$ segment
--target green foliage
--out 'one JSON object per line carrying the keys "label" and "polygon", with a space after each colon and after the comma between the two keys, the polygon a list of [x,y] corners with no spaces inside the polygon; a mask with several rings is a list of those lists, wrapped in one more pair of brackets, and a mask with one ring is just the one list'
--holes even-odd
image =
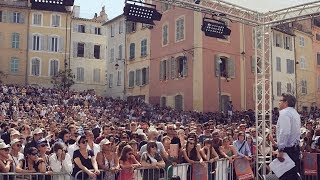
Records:
{"label": "green foliage", "polygon": [[53,84],[54,88],[63,89],[70,89],[70,88],[75,82],[74,80],[75,76],[70,68],[65,70],[60,70],[57,75],[52,77],[51,83]]}

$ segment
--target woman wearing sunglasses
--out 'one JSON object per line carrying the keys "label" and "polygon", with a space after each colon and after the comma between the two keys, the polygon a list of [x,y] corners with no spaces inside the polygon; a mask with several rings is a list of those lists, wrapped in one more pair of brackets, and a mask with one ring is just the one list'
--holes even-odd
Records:
{"label": "woman wearing sunglasses", "polygon": [[[100,174],[100,170],[99,172],[98,167],[93,151],[89,150],[87,150],[87,143],[88,143],[87,139],[85,135],[82,135],[77,138],[76,142],[79,147],[79,149],[75,151],[73,155],[74,167],[72,172],[72,176],[76,179],[83,179],[96,178],[96,176]],[[81,171],[83,171],[83,173],[77,173]],[[89,171],[94,168],[94,171]]]}
{"label": "woman wearing sunglasses", "polygon": [[41,173],[46,173],[46,168],[44,160],[38,157],[38,150],[34,147],[30,147],[25,150],[25,159],[20,160],[18,165],[16,167],[16,172],[19,173],[36,173],[34,172]]}

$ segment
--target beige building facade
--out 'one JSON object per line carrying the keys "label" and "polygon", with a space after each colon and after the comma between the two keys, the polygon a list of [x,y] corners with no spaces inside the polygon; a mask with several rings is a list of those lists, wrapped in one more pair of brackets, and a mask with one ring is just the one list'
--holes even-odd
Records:
{"label": "beige building facade", "polygon": [[106,27],[101,25],[107,20],[104,8],[102,10],[99,17],[97,15],[92,19],[79,18],[80,6],[74,6],[74,14],[72,18],[71,47],[71,54],[70,67],[75,75],[75,83],[72,87],[73,89],[82,91],[85,90],[94,89],[98,95],[105,95],[106,78],[105,80],[106,62],[106,42]]}
{"label": "beige building facade", "polygon": [[27,47],[28,45],[27,40],[29,28],[28,27],[28,18],[29,12],[28,1],[8,1],[0,0],[0,71],[6,74],[6,78],[2,79],[4,83],[17,84],[26,84],[27,79],[26,76],[27,52]]}
{"label": "beige building facade", "polygon": [[151,33],[150,30],[152,26],[139,23],[127,22],[126,41],[126,60],[126,79],[127,79],[125,87],[126,87],[126,94],[128,101],[133,100],[140,99],[146,101],[144,102],[149,102],[149,77],[150,55],[150,38]]}

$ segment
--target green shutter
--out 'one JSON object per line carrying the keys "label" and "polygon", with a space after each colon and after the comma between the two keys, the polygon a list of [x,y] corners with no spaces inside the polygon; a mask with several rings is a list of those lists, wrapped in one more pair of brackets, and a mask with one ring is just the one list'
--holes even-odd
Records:
{"label": "green shutter", "polygon": [[171,66],[171,79],[175,79],[176,77],[176,59],[172,57],[170,60]]}
{"label": "green shutter", "polygon": [[215,69],[215,74],[218,78],[219,74],[219,70],[220,66],[219,65],[219,61],[221,60],[219,55],[215,55],[215,61],[214,59]]}
{"label": "green shutter", "polygon": [[162,81],[163,79],[163,61],[160,61],[159,66],[159,80]]}
{"label": "green shutter", "polygon": [[149,67],[147,67],[146,70],[146,79],[145,77],[146,81],[146,84],[149,84]]}
{"label": "green shutter", "polygon": [[234,59],[229,58],[227,62],[228,69],[227,73],[228,71],[228,76],[231,78],[235,78],[235,63]]}
{"label": "green shutter", "polygon": [[188,74],[188,62],[187,57],[183,57],[183,77],[186,77]]}

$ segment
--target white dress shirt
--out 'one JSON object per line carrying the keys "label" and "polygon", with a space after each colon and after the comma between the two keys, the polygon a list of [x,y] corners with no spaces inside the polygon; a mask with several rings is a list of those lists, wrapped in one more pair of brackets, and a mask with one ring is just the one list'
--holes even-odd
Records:
{"label": "white dress shirt", "polygon": [[69,174],[71,174],[72,170],[72,163],[70,155],[67,153],[66,152],[65,158],[62,162],[57,159],[57,157],[56,153],[53,153],[49,158],[49,164],[51,168],[54,173],[64,173],[67,175],[55,175],[53,176],[53,180],[69,180],[71,179]]}
{"label": "white dress shirt", "polygon": [[278,113],[280,113],[277,124],[276,132],[278,149],[283,149],[286,147],[291,147],[298,144],[300,140],[300,135],[301,121],[300,116],[297,112],[293,107],[288,107],[284,109],[283,109]]}

